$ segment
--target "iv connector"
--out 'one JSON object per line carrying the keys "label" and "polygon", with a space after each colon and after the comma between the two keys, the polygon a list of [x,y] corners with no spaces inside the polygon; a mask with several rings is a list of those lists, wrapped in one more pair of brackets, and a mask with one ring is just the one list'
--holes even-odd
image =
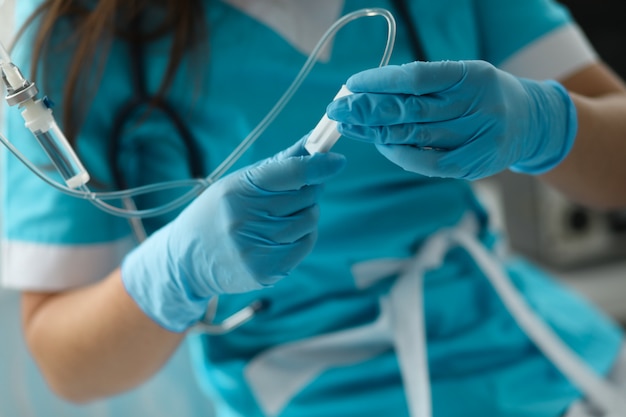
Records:
{"label": "iv connector", "polygon": [[2,73],[3,80],[8,91],[10,95],[11,94],[24,88],[30,84],[24,77],[18,67],[11,63],[4,63],[0,65],[0,69]]}
{"label": "iv connector", "polygon": [[[338,131],[336,122],[328,118],[326,114],[324,115],[308,137],[304,146],[307,151],[311,154],[328,152],[337,141],[341,135]],[[352,93],[344,84],[337,94],[334,99],[337,99],[348,95]]]}
{"label": "iv connector", "polygon": [[9,62],[0,65],[0,69],[2,73],[2,79],[7,90],[7,94],[5,98],[9,106],[14,106],[19,105],[35,97],[39,92],[35,84],[30,82],[24,78],[18,67]]}

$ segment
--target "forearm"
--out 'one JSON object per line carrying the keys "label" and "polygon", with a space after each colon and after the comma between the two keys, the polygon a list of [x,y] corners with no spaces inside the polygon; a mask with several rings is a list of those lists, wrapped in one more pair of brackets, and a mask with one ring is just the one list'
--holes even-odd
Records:
{"label": "forearm", "polygon": [[626,207],[626,85],[611,69],[599,61],[559,81],[569,90],[577,110],[578,130],[574,146],[566,158],[553,170],[542,176],[543,180],[560,190],[571,199],[588,206],[605,209]]}
{"label": "forearm", "polygon": [[626,208],[626,93],[613,93],[596,97],[587,97],[573,93],[571,94],[577,109],[579,128],[574,146],[564,161],[553,170],[542,176],[545,181],[558,189],[571,199],[585,205],[603,209]]}
{"label": "forearm", "polygon": [[75,290],[51,295],[29,293],[24,295],[23,311],[25,332],[28,345],[45,378],[56,393],[70,401],[83,402],[117,393],[138,385],[160,369],[176,349],[185,335],[164,330],[145,315],[126,292],[118,270],[98,284]]}

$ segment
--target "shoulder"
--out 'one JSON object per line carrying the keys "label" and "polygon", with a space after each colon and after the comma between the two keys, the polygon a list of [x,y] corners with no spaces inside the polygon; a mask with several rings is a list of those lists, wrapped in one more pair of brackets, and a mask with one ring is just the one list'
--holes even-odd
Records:
{"label": "shoulder", "polygon": [[561,78],[597,61],[597,54],[565,6],[553,0],[476,0],[477,21],[480,22],[479,30],[481,35],[485,59],[518,76],[536,79]]}

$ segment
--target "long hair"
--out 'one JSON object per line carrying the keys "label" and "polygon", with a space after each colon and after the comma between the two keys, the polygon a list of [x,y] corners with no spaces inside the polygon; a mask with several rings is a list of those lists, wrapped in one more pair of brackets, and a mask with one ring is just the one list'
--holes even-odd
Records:
{"label": "long hair", "polygon": [[[71,45],[69,65],[65,70],[67,74],[63,93],[64,99],[62,124],[68,140],[74,145],[81,125],[84,120],[84,102],[78,103],[78,98],[95,94],[93,87],[99,80],[112,41],[117,37],[132,42],[147,43],[166,35],[171,37],[170,59],[159,88],[154,100],[162,99],[166,93],[185,54],[192,50],[193,46],[206,38],[206,27],[201,0],[44,0],[29,18],[19,32],[18,38],[30,24],[37,22],[31,63],[32,73],[30,78],[34,79],[36,70],[40,65],[45,67],[50,58],[51,49]],[[69,36],[70,42],[65,42],[61,45],[50,45],[56,30],[63,24],[65,31],[69,23],[71,30]],[[149,13],[151,26],[142,25],[138,27],[137,22]]]}

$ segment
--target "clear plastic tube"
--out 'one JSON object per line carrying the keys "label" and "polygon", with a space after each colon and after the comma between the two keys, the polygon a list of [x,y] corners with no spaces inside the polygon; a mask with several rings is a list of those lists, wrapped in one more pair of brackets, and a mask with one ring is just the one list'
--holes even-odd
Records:
{"label": "clear plastic tube", "polygon": [[[205,178],[170,181],[114,192],[94,192],[84,185],[78,189],[72,189],[51,179],[38,168],[24,157],[5,137],[0,134],[0,141],[24,164],[41,179],[58,190],[73,197],[87,199],[100,209],[112,215],[128,218],[154,217],[173,210],[190,201],[227,172],[232,166],[259,137],[282,110],[300,86],[313,67],[323,49],[342,27],[358,18],[380,16],[385,18],[388,28],[386,46],[382,57],[379,66],[387,65],[393,51],[396,33],[396,23],[394,17],[388,10],[380,8],[365,8],[346,14],[335,22],[322,36],[292,83],[271,110],[218,167]],[[120,200],[137,196],[143,194],[185,187],[190,188],[186,193],[164,205],[144,210],[136,210],[115,206],[105,201],[112,200]],[[10,58],[2,46],[2,58],[10,62]]]}
{"label": "clear plastic tube", "polygon": [[34,132],[35,137],[47,154],[66,183],[71,188],[76,188],[86,183],[89,179],[89,175],[81,163],[68,143],[61,131],[55,123],[50,129],[44,132],[40,131]]}
{"label": "clear plastic tube", "polygon": [[255,128],[240,144],[223,163],[214,170],[209,177],[210,180],[214,181],[223,175],[241,156],[254,142],[263,132],[282,110],[300,86],[310,71],[317,60],[321,51],[343,26],[355,20],[363,17],[382,16],[387,20],[388,26],[387,44],[379,66],[387,65],[390,59],[395,42],[396,30],[395,20],[392,14],[386,9],[374,8],[369,9],[361,9],[346,15],[335,22],[325,33],[319,41],[291,85],[271,110],[265,117]]}

